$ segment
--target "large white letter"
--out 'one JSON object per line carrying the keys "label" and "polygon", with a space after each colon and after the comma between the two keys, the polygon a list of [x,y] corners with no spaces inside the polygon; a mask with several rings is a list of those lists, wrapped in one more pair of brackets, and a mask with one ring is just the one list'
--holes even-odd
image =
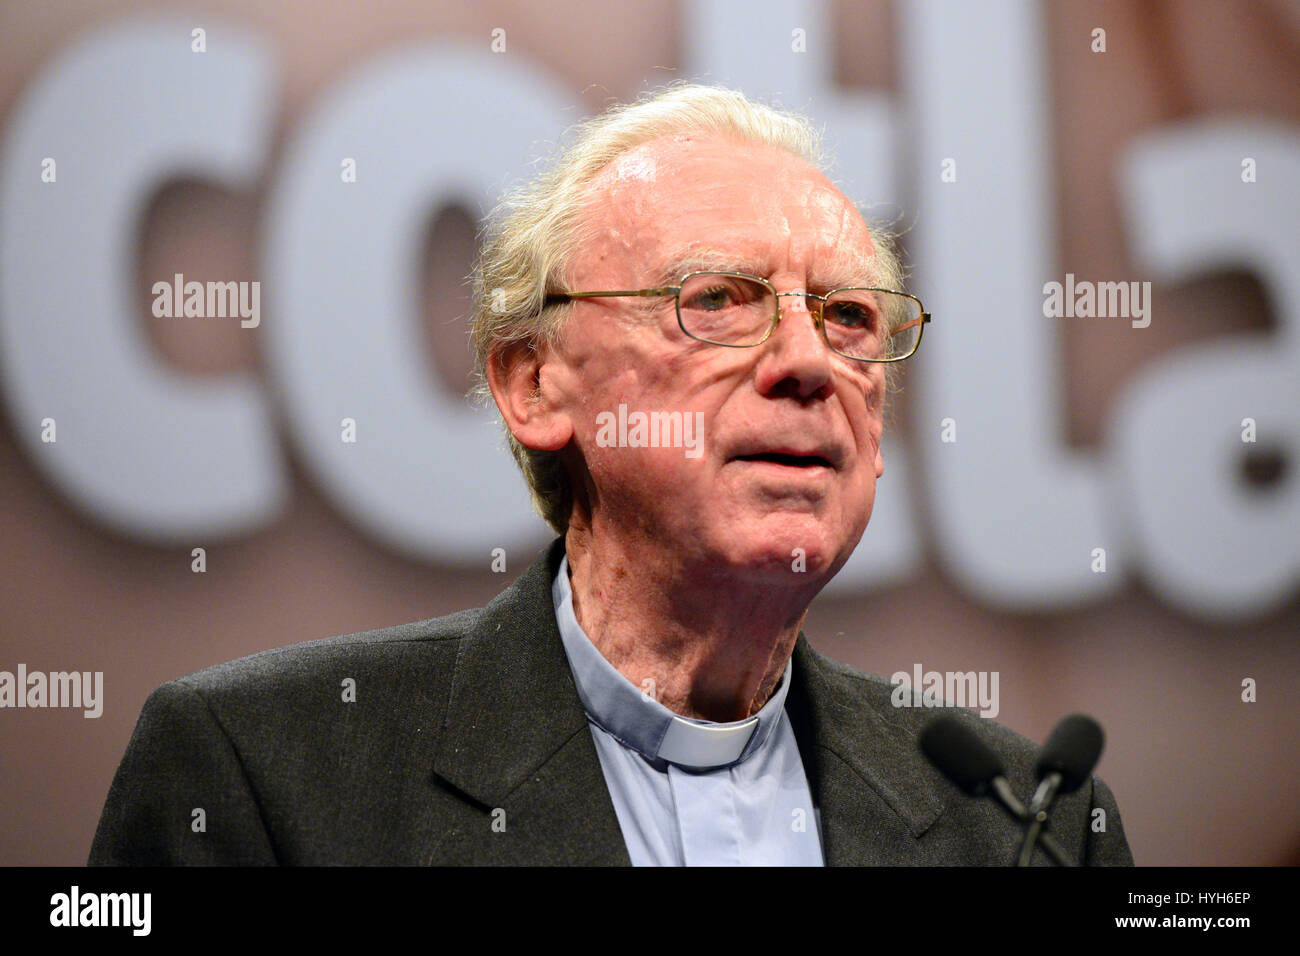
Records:
{"label": "large white letter", "polygon": [[[58,56],[32,84],[15,108],[0,160],[0,374],[14,429],[33,461],[72,502],[126,533],[172,542],[255,528],[281,508],[287,488],[274,432],[254,378],[240,373],[219,381],[191,380],[162,364],[147,339],[133,278],[138,219],[154,191],[175,175],[198,176],[234,187],[251,186],[263,169],[274,108],[266,53],[246,35],[207,20],[208,53],[191,53],[190,22],[150,19],[105,29]],[[38,424],[47,416],[58,423],[58,442],[41,443]],[[57,159],[57,182],[40,182],[42,157]]]}
{"label": "large white letter", "polygon": [[[553,83],[517,59],[441,45],[387,57],[325,95],[288,144],[268,217],[268,352],[302,456],[339,508],[385,543],[419,559],[476,562],[494,546],[527,546],[546,537],[492,415],[445,396],[422,359],[417,266],[429,218],[440,206],[458,200],[484,213],[511,179],[524,175],[528,157],[578,117]],[[337,424],[346,417],[357,421],[357,442],[341,443]],[[357,181],[343,183],[338,172],[342,157],[356,158]]]}
{"label": "large white letter", "polygon": [[[916,118],[911,167],[917,170],[918,225],[912,249],[919,264],[917,290],[935,319],[914,362],[924,385],[918,396],[931,511],[942,558],[955,578],[982,599],[1014,608],[1052,608],[1094,600],[1113,589],[1123,572],[1091,573],[1091,551],[1098,546],[1113,554],[1103,517],[1100,467],[1063,445],[1057,325],[1043,316],[1042,287],[1052,275],[1056,233],[1052,223],[1046,115],[1047,77],[1039,6],[1015,0],[976,3],[924,0],[895,7],[902,26],[901,60],[906,90]],[[940,173],[945,158],[955,158],[961,177],[946,183]],[[940,422],[957,421],[958,441],[940,441]]]}
{"label": "large white letter", "polygon": [[[1293,596],[1300,571],[1300,333],[1300,138],[1295,131],[1266,123],[1213,121],[1147,135],[1131,147],[1122,165],[1123,199],[1136,256],[1161,281],[1178,282],[1218,266],[1246,267],[1259,277],[1274,304],[1277,332],[1206,342],[1182,349],[1133,381],[1115,406],[1109,426],[1119,499],[1147,580],[1165,598],[1191,612],[1219,619],[1272,610]],[[1242,455],[1259,446],[1283,452],[1289,466],[1279,486],[1251,490],[1240,477]],[[1241,420],[1255,419],[1258,446],[1241,442]],[[1241,157],[1257,159],[1257,182],[1241,181]]]}

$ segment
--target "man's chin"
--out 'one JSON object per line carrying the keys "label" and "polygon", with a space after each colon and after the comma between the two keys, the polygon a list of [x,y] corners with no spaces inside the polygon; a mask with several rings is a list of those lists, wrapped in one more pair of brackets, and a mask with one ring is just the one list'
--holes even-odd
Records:
{"label": "man's chin", "polygon": [[795,523],[776,528],[758,528],[736,533],[725,541],[719,549],[718,571],[721,575],[774,586],[820,587],[834,575],[848,558],[853,549],[843,540],[833,540],[821,528],[801,528]]}

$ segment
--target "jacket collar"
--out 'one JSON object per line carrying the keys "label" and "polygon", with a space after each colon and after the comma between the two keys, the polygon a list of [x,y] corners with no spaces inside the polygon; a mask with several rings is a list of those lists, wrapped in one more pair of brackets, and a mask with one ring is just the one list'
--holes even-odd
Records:
{"label": "jacket collar", "polygon": [[[565,549],[560,537],[508,588],[479,613],[478,622],[459,644],[434,770],[436,776],[486,813],[504,809],[504,835],[485,826],[446,834],[444,848],[460,842],[464,858],[523,863],[626,864],[630,862],[556,622],[550,587]],[[856,673],[815,653],[801,633],[794,651],[793,679],[786,704],[821,820],[825,859],[828,865],[916,862],[916,841],[944,810],[933,794],[914,741],[890,719],[889,684]]]}

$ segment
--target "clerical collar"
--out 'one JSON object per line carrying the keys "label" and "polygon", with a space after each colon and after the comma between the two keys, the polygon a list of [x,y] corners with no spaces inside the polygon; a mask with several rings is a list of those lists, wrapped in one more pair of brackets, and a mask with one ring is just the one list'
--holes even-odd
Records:
{"label": "clerical collar", "polygon": [[758,713],[742,721],[723,723],[678,716],[654,699],[652,687],[638,688],[605,659],[581,628],[574,613],[566,556],[561,562],[551,589],[558,627],[576,683],[579,697],[589,718],[616,739],[654,762],[665,761],[686,768],[700,770],[723,767],[746,760],[767,741],[782,714],[792,675],[792,661],[788,662],[778,688]]}

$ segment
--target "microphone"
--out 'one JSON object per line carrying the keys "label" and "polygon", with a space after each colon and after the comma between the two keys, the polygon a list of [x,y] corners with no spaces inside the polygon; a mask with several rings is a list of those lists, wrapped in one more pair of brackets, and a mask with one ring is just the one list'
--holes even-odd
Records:
{"label": "microphone", "polygon": [[[989,796],[1022,826],[1031,816],[1011,789],[997,756],[968,726],[955,716],[942,714],[926,726],[920,737],[920,748],[933,765],[965,793],[974,797]],[[1063,866],[1074,866],[1051,834],[1036,834],[1037,841],[1054,861]]]}
{"label": "microphone", "polygon": [[1064,718],[1053,731],[1045,745],[1037,764],[1037,773],[1041,779],[1055,773],[1060,776],[1060,793],[1071,793],[1087,780],[1098,761],[1104,746],[1104,735],[1102,729],[1096,721],[1084,714],[1073,714]]}
{"label": "microphone", "polygon": [[1098,723],[1087,715],[1073,714],[1061,720],[1045,744],[1036,766],[1036,772],[1040,782],[1028,809],[1029,821],[1018,853],[1017,866],[1028,866],[1036,842],[1042,839],[1042,832],[1047,823],[1047,812],[1059,795],[1074,792],[1087,780],[1098,761],[1104,746],[1104,734]]}

